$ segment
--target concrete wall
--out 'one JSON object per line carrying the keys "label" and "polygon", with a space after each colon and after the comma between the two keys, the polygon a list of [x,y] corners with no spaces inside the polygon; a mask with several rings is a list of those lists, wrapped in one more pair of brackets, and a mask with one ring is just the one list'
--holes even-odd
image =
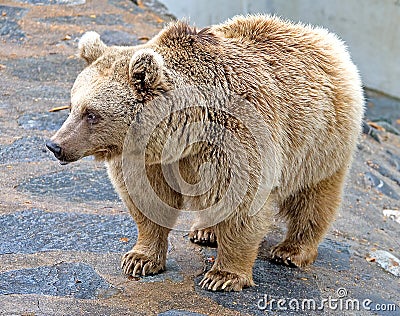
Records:
{"label": "concrete wall", "polygon": [[252,13],[272,13],[296,21],[300,21],[325,27],[339,35],[348,45],[354,61],[359,68],[363,79],[364,85],[370,88],[375,89],[396,97],[400,98],[400,0],[267,0],[161,0],[178,18],[190,17],[190,21],[199,27],[221,22],[235,14]]}

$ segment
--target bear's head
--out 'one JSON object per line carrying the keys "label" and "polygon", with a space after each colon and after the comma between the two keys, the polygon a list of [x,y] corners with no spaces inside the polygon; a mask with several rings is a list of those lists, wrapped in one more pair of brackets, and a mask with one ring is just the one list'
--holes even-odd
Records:
{"label": "bear's head", "polygon": [[164,65],[162,56],[148,46],[123,47],[107,46],[102,42],[99,35],[94,32],[85,33],[79,43],[79,55],[87,62],[87,66],[78,76],[71,90],[71,110],[69,116],[62,126],[46,144],[48,148],[62,164],[76,161],[86,156],[94,155],[96,159],[105,160],[122,153],[124,139],[130,125],[136,114],[144,104],[163,92],[172,88],[172,81],[168,71]]}

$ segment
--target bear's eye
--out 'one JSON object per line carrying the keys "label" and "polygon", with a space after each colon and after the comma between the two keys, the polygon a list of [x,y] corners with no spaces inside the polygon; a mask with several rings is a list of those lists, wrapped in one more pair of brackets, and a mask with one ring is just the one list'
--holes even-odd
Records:
{"label": "bear's eye", "polygon": [[98,115],[95,114],[91,112],[88,112],[86,115],[86,119],[88,123],[93,124],[94,124],[98,123],[99,119]]}

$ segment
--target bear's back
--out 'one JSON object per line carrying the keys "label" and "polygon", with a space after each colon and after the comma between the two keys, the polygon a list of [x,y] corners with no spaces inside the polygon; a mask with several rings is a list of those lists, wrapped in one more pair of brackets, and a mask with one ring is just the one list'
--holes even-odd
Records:
{"label": "bear's back", "polygon": [[290,23],[275,17],[257,15],[244,17],[238,16],[222,24],[198,31],[183,22],[178,22],[167,27],[151,44],[164,58],[166,66],[186,85],[199,85],[222,88],[241,96],[258,108],[271,128],[272,136],[286,154],[283,158],[282,185],[292,189],[304,183],[318,182],[349,161],[359,135],[364,102],[360,77],[343,42],[335,35],[322,28]]}

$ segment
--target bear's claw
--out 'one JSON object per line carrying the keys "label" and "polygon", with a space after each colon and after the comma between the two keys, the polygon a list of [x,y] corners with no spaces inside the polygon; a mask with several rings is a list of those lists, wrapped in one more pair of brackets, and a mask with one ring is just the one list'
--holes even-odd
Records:
{"label": "bear's claw", "polygon": [[289,266],[302,267],[312,264],[315,260],[318,254],[317,250],[311,247],[305,247],[288,244],[283,242],[272,248],[271,252],[272,260],[279,263]]}
{"label": "bear's claw", "polygon": [[210,270],[205,274],[204,278],[200,281],[199,285],[204,289],[215,291],[241,291],[245,287],[253,286],[254,284],[251,277],[245,276],[241,276],[237,274],[223,271],[219,270]]}
{"label": "bear's claw", "polygon": [[204,246],[215,247],[217,247],[217,241],[216,236],[214,232],[211,228],[207,228],[205,229],[199,230],[195,230],[191,232],[190,231],[189,237],[190,241],[197,244]]}
{"label": "bear's claw", "polygon": [[134,251],[130,251],[125,253],[121,261],[121,267],[125,274],[135,276],[143,276],[155,274],[161,272],[165,269],[163,265],[159,262],[155,261],[151,259],[145,255]]}

